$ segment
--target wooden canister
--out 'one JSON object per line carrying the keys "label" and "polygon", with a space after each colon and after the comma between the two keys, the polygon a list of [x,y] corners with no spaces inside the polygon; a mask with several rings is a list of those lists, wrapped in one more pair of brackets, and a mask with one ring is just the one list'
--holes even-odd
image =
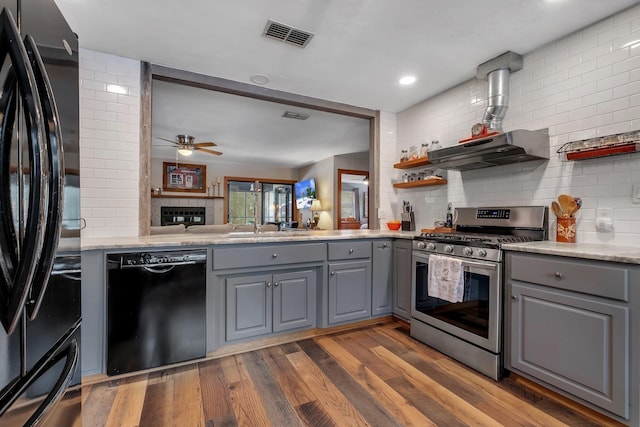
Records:
{"label": "wooden canister", "polygon": [[575,243],[576,241],[576,228],[575,217],[570,217],[568,218],[557,218],[556,231],[556,242]]}

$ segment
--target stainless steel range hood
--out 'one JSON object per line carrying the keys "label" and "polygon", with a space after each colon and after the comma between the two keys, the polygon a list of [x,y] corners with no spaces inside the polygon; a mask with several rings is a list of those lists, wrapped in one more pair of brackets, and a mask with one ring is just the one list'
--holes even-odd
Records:
{"label": "stainless steel range hood", "polygon": [[490,136],[458,145],[429,152],[429,160],[436,167],[442,169],[450,169],[463,171],[535,160],[549,159],[549,145],[548,128],[534,131],[524,130],[517,130]]}

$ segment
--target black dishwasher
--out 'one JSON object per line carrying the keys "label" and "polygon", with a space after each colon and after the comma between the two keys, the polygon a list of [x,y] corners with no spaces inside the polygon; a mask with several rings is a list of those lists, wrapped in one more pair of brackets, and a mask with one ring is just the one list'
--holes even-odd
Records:
{"label": "black dishwasher", "polygon": [[203,357],[206,352],[206,335],[205,331],[206,315],[206,250],[165,251],[107,254],[108,271],[107,308],[107,375],[114,375],[156,367]]}

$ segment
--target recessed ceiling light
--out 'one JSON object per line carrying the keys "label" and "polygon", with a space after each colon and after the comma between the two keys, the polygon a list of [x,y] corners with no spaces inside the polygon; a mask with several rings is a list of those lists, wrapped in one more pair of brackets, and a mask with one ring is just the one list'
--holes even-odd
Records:
{"label": "recessed ceiling light", "polygon": [[268,76],[263,74],[255,74],[250,77],[251,81],[256,84],[263,85],[267,84],[270,80]]}
{"label": "recessed ceiling light", "polygon": [[123,87],[119,85],[112,84],[108,84],[106,88],[107,92],[118,94],[126,94],[127,92],[126,88]]}
{"label": "recessed ceiling light", "polygon": [[401,78],[400,77],[399,83],[402,85],[410,85],[416,82],[416,77],[412,75],[408,75]]}

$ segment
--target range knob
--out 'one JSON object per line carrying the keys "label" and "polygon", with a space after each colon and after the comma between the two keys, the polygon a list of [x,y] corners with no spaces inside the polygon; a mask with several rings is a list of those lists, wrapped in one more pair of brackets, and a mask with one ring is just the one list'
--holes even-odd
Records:
{"label": "range knob", "polygon": [[452,245],[447,245],[444,247],[444,251],[447,253],[453,253],[453,249],[454,250]]}
{"label": "range knob", "polygon": [[481,257],[486,257],[487,255],[487,253],[485,249],[479,249],[478,254]]}
{"label": "range knob", "polygon": [[435,250],[436,248],[436,244],[432,242],[431,242],[427,245],[427,249],[430,250]]}
{"label": "range knob", "polygon": [[464,255],[469,256],[473,255],[473,249],[470,247],[465,247],[463,250]]}
{"label": "range knob", "polygon": [[417,248],[420,249],[425,249],[427,246],[428,245],[424,242],[418,242],[417,244]]}

